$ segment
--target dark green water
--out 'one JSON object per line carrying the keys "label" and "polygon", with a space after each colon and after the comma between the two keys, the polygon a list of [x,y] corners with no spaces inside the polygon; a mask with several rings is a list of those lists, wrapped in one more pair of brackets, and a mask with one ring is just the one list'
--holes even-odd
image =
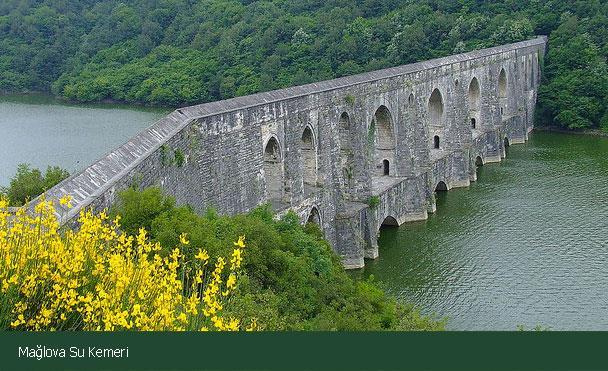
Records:
{"label": "dark green water", "polygon": [[120,145],[164,115],[167,110],[117,105],[67,105],[46,96],[30,95],[26,96],[0,96],[0,186],[7,186],[19,163],[29,163],[33,166],[44,169],[48,166],[61,166],[72,173],[89,165],[109,151]]}
{"label": "dark green water", "polygon": [[437,210],[427,221],[406,224],[398,228],[383,229],[380,238],[380,257],[374,261],[366,261],[365,275],[372,274],[394,295],[416,304],[425,312],[449,317],[448,328],[463,330],[515,330],[518,324],[529,328],[539,324],[557,330],[608,330],[608,138],[550,133],[534,133],[527,144],[510,146],[506,160],[499,164],[488,164],[478,169],[478,181],[468,188],[456,189],[438,195]]}

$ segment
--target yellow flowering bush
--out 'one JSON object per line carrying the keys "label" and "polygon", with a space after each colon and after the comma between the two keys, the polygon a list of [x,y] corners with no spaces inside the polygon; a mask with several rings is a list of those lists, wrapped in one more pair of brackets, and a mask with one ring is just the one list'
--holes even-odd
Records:
{"label": "yellow flowering bush", "polygon": [[[236,242],[230,258],[218,257],[215,263],[211,265],[209,254],[201,248],[192,261],[186,260],[180,249],[189,243],[186,234],[180,236],[180,245],[164,257],[157,253],[161,248],[160,244],[150,242],[144,229],[134,236],[120,232],[120,216],[111,221],[105,213],[95,214],[90,211],[81,212],[79,219],[79,229],[60,232],[53,203],[43,199],[31,214],[21,209],[14,215],[9,215],[7,201],[0,198],[0,329],[35,330],[83,330],[106,331],[131,330],[251,330],[258,328],[254,319],[245,323],[241,319],[222,316],[224,306],[228,304],[236,287],[245,244],[243,236]],[[61,205],[70,207],[70,198],[60,200]]]}

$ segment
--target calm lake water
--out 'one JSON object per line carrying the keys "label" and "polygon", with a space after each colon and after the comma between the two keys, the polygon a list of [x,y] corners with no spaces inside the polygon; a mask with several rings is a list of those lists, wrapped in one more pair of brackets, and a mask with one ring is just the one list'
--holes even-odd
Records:
{"label": "calm lake water", "polygon": [[77,106],[61,104],[51,98],[43,96],[0,96],[0,186],[7,186],[19,163],[29,163],[33,166],[45,170],[47,166],[61,166],[72,173],[85,167],[109,151],[123,143],[135,134],[153,123],[169,110],[149,109],[116,105],[105,105]]}
{"label": "calm lake water", "polygon": [[427,221],[405,224],[398,228],[383,229],[380,238],[380,257],[375,261],[367,261],[363,276],[373,274],[392,294],[416,304],[426,313],[449,317],[448,328],[462,330],[515,330],[519,324],[529,328],[540,325],[556,330],[608,330],[608,138],[548,133],[534,133],[527,144],[510,146],[506,160],[499,164],[488,164],[478,169],[478,181],[467,188],[453,190],[438,195],[437,210]]}

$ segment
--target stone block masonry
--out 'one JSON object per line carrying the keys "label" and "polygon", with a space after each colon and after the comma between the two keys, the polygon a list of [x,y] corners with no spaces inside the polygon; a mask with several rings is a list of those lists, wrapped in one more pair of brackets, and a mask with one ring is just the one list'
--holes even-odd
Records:
{"label": "stone block masonry", "polygon": [[58,211],[63,223],[73,221],[82,208],[89,207],[99,210],[112,206],[117,191],[133,185],[144,187],[158,185],[183,204],[190,204],[200,212],[211,206],[226,214],[242,213],[269,201],[279,214],[293,209],[303,222],[318,223],[347,268],[363,268],[364,259],[378,257],[377,238],[381,227],[422,219],[435,210],[434,192],[467,186],[476,179],[475,166],[504,159],[506,145],[525,142],[533,126],[533,113],[541,70],[540,65],[546,46],[546,36],[532,40],[326,81],[177,109],[79,173],[75,174],[48,191],[47,198],[57,199],[69,193],[74,199],[74,208]]}

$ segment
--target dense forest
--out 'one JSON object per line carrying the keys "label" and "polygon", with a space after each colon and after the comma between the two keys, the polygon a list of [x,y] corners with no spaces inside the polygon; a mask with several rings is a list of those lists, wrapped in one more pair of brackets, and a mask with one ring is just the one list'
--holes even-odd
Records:
{"label": "dense forest", "polygon": [[0,4],[0,91],[13,92],[47,91],[69,100],[82,102],[110,100],[154,105],[177,106],[221,99],[342,76],[522,40],[538,35],[550,35],[549,50],[544,62],[544,80],[539,95],[538,119],[540,123],[571,128],[608,128],[608,79],[606,63],[608,52],[608,5],[605,1],[519,0],[498,1],[448,0],[305,0],[299,1],[195,0],[3,0]]}

